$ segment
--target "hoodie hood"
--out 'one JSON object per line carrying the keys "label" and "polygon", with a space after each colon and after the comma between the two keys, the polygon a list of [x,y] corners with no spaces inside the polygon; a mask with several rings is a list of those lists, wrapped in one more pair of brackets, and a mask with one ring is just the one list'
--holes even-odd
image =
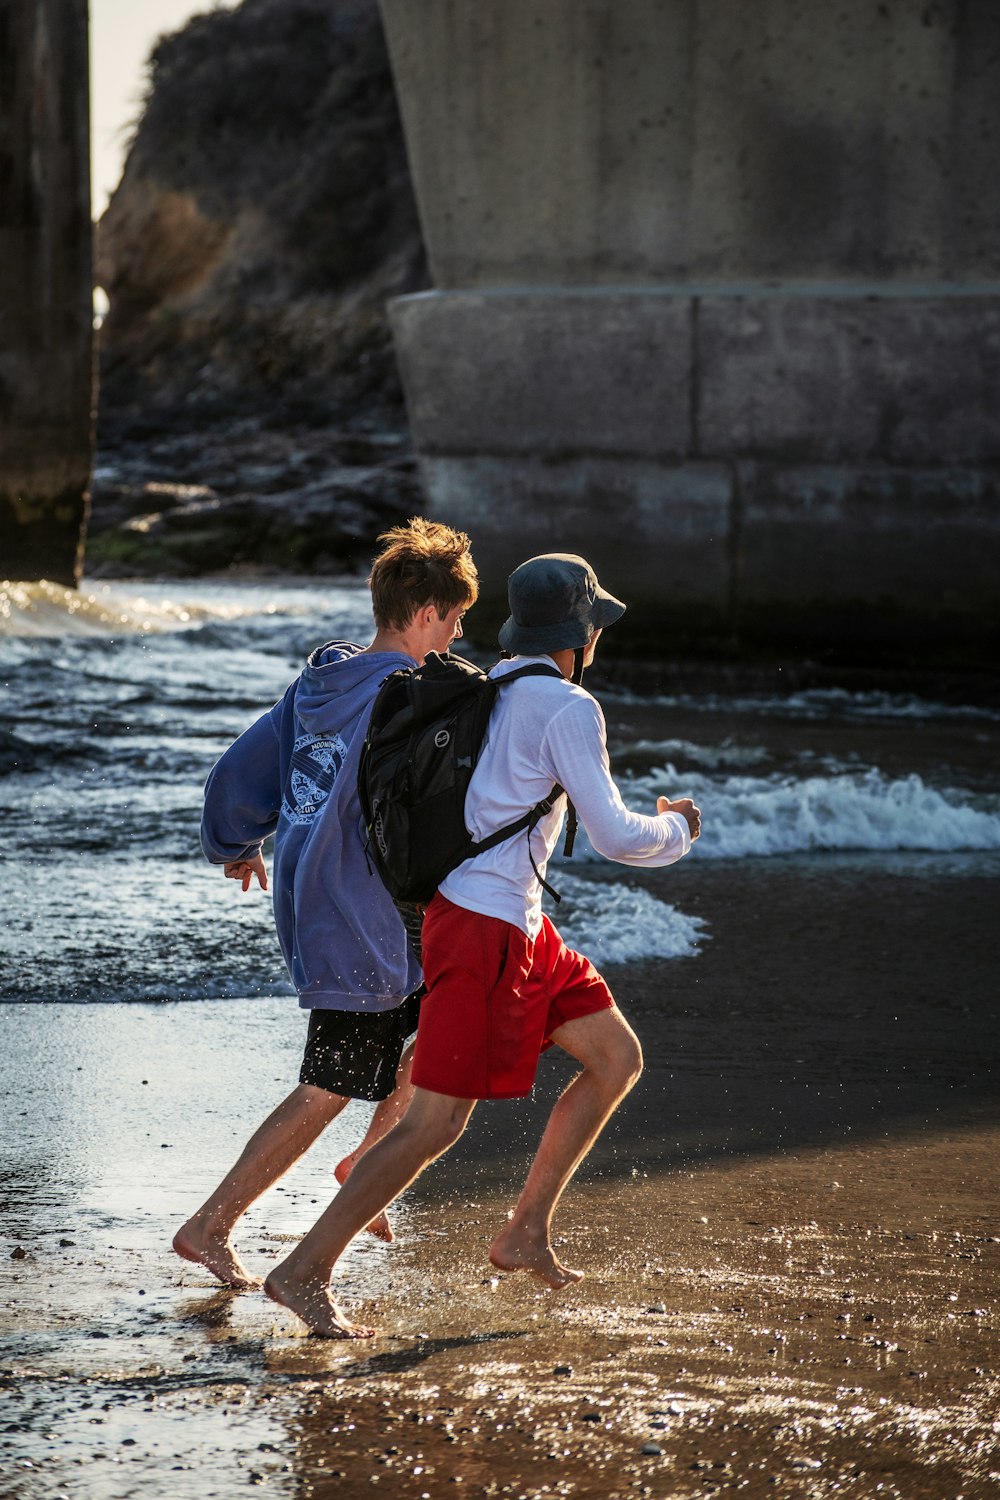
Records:
{"label": "hoodie hood", "polygon": [[295,688],[294,713],[305,731],[312,735],[338,733],[348,739],[363,712],[370,707],[378,687],[390,671],[413,668],[415,659],[397,652],[369,652],[355,643],[335,641],[319,647],[311,653]]}

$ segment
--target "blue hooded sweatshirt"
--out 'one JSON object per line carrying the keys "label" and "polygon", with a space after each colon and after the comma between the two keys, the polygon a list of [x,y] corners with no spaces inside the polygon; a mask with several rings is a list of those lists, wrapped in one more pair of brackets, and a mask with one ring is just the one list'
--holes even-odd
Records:
{"label": "blue hooded sweatshirt", "polygon": [[317,649],[282,699],[234,742],[215,765],[206,784],[201,839],[206,858],[217,865],[255,857],[267,835],[275,834],[272,884],[275,922],[282,951],[302,1008],[377,1011],[394,1008],[419,985],[421,975],[396,908],[366,856],[364,825],[357,788],[358,765],[372,705],[382,681],[395,669],[414,667],[414,659],[400,653],[370,653],[352,642],[332,642]]}

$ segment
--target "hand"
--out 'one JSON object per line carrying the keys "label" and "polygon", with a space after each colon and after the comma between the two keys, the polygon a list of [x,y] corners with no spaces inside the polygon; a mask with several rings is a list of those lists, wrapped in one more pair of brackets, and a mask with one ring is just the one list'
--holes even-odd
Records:
{"label": "hand", "polygon": [[670,812],[678,813],[687,821],[692,841],[696,840],[700,835],[701,827],[701,811],[690,798],[671,800],[664,796],[660,796],[657,801],[657,810],[658,814]]}
{"label": "hand", "polygon": [[242,881],[242,888],[244,892],[248,891],[255,874],[262,890],[268,890],[268,882],[266,868],[262,856],[259,852],[252,860],[244,860],[227,863],[223,866],[225,877]]}

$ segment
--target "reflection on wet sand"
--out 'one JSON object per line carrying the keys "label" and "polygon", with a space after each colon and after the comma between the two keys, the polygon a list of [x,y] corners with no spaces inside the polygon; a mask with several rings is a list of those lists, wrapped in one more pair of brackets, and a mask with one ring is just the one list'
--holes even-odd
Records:
{"label": "reflection on wet sand", "polygon": [[[405,1252],[407,1284],[425,1287],[417,1365],[390,1355],[363,1361],[340,1358],[317,1388],[302,1392],[287,1416],[297,1472],[319,1497],[383,1481],[395,1495],[438,1495],[453,1481],[472,1493],[695,1496],[737,1488],[754,1495],[986,1496],[991,1485],[992,1425],[1000,1383],[990,1368],[996,1328],[986,1308],[995,1296],[1000,1254],[976,1205],[974,1181],[952,1181],[951,1222],[966,1222],[964,1232],[935,1227],[934,1201],[941,1171],[962,1158],[975,1174],[1000,1144],[996,1132],[983,1128],[950,1139],[804,1157],[780,1167],[764,1161],[585,1192],[567,1216],[575,1253],[591,1264],[589,1279],[562,1299],[536,1293],[514,1278],[467,1278],[482,1226],[469,1226],[445,1249],[422,1237]],[[380,1308],[390,1338],[412,1338],[412,1308],[405,1297]],[[306,1373],[316,1346],[311,1341],[280,1359],[282,1371]],[[907,1182],[906,1201],[886,1214],[885,1184],[899,1177]],[[471,1323],[483,1330],[479,1346],[450,1330]],[[453,1296],[456,1262],[461,1271],[461,1299]]]}
{"label": "reflection on wet sand", "polygon": [[[380,1338],[363,1348],[317,1341],[259,1294],[233,1295],[167,1251],[171,1229],[222,1147],[205,1133],[241,1133],[240,1113],[273,1082],[285,1011],[247,1004],[243,1077],[217,1083],[218,1117],[193,1123],[176,1115],[174,1061],[194,1080],[215,1076],[219,1018],[186,1012],[181,1040],[177,1012],[116,1008],[117,1042],[97,1031],[67,1051],[57,1043],[79,1008],[18,1010],[14,1038],[44,1024],[50,1058],[97,1071],[124,1046],[135,1073],[156,1080],[154,1145],[120,1128],[132,1097],[125,1087],[98,1140],[47,1138],[44,1156],[59,1164],[60,1193],[52,1194],[52,1174],[10,1176],[7,1206],[25,1255],[6,1262],[2,1376],[11,1416],[0,1450],[18,1500],[52,1496],[230,1497],[247,1484],[322,1500],[372,1491],[437,1500],[440,1494],[699,1497],[736,1490],[754,1496],[978,1500],[994,1493],[999,1226],[989,1194],[1000,1144],[987,1078],[997,1019],[967,968],[963,990],[966,1020],[920,1051],[909,1032],[875,1025],[871,1003],[856,1001],[878,1069],[845,1031],[839,1116],[829,1116],[823,1019],[839,997],[817,981],[810,1010],[756,1078],[743,1048],[773,1009],[766,985],[747,992],[743,1019],[719,1030],[695,1007],[683,1018],[675,968],[627,970],[649,1061],[641,1101],[604,1142],[589,1178],[569,1191],[558,1230],[588,1279],[558,1296],[488,1266],[485,1248],[507,1209],[560,1068],[547,1067],[535,1099],[477,1120],[465,1157],[442,1163],[398,1210],[398,1244],[362,1243],[347,1261],[343,1294],[352,1313],[379,1323]],[[251,1214],[244,1245],[259,1270],[317,1213],[341,1145],[336,1138]],[[953,946],[953,922],[974,920],[977,896],[967,887],[961,918],[941,916],[934,940]],[[59,1064],[24,1096],[37,1120]],[[781,1047],[808,1061],[788,1077]],[[137,1167],[161,1150],[155,1183]],[[700,974],[725,967],[716,943]],[[799,963],[791,941],[782,963]]]}

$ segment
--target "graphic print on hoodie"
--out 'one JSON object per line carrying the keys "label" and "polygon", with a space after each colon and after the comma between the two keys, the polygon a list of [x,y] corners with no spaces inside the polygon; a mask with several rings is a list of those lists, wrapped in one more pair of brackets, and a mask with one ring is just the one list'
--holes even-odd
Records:
{"label": "graphic print on hoodie", "polygon": [[201,843],[209,861],[219,864],[255,857],[267,835],[275,836],[272,883],[275,924],[285,961],[303,1007],[379,1011],[395,1007],[420,984],[420,972],[394,904],[366,858],[363,818],[357,792],[358,765],[372,704],[383,679],[396,669],[413,667],[414,659],[399,653],[370,653],[352,642],[331,642],[317,649],[282,699],[234,742],[213,768],[206,784]]}
{"label": "graphic print on hoodie", "polygon": [[289,822],[309,824],[332,789],[347,756],[347,746],[339,734],[333,736],[305,734],[296,739],[293,747],[288,786],[283,797],[281,813]]}

